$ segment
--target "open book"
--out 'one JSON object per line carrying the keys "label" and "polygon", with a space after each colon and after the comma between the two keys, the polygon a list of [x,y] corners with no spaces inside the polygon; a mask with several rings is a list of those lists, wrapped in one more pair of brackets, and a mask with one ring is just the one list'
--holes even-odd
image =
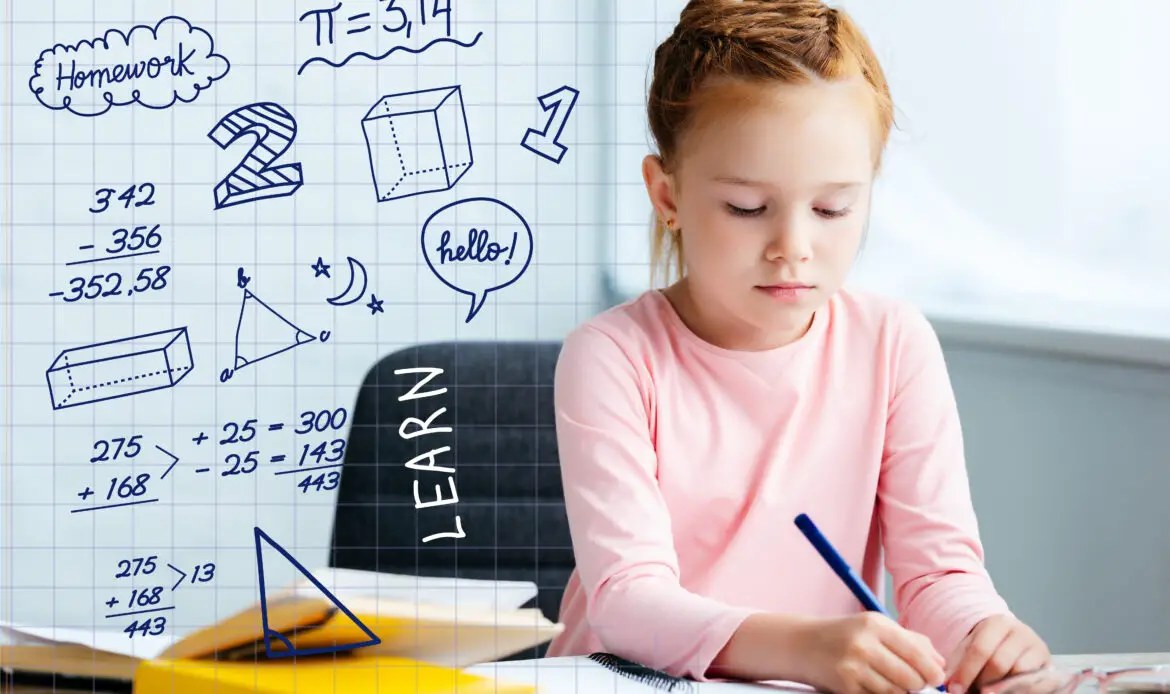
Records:
{"label": "open book", "polygon": [[342,656],[398,658],[452,669],[496,660],[548,641],[563,629],[533,608],[520,608],[537,594],[536,586],[527,582],[505,582],[409,576],[327,568],[311,572],[327,593],[306,577],[283,590],[267,593],[263,600],[223,620],[182,636],[128,636],[119,629],[66,629],[0,623],[0,628],[10,645],[0,647],[0,668],[130,681],[141,664],[148,661],[289,662],[295,656],[299,668],[315,655],[329,659]]}

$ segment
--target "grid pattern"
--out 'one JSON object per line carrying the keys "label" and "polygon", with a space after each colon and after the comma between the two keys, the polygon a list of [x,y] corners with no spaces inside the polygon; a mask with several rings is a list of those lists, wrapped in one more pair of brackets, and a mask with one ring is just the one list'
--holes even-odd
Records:
{"label": "grid pattern", "polygon": [[[363,378],[381,357],[413,345],[445,341],[554,341],[604,304],[599,293],[612,137],[612,3],[452,2],[449,38],[439,2],[401,3],[416,35],[406,39],[387,0],[135,4],[128,0],[4,5],[5,192],[4,301],[3,555],[0,561],[0,620],[103,631],[165,615],[165,634],[182,634],[252,604],[258,597],[253,527],[260,527],[310,568],[328,564],[336,493],[327,473],[343,456]],[[495,260],[481,242],[478,257],[437,271],[442,229],[500,228],[490,241],[532,256],[522,272]],[[157,585],[166,586],[158,612],[134,614],[126,602]],[[287,585],[297,577],[288,565],[267,570],[267,586]],[[526,397],[506,381],[494,384],[495,399]],[[467,526],[468,546],[499,531]],[[468,321],[473,298],[449,285],[479,291],[482,308]],[[564,131],[522,144],[528,128]],[[457,432],[496,424],[447,420]],[[145,87],[135,96],[127,76],[134,68]],[[445,100],[419,91],[457,87]],[[450,165],[462,140],[471,154]],[[427,220],[460,201],[430,229]],[[491,199],[478,209],[460,200]],[[445,383],[458,399],[463,383]],[[457,242],[476,250],[466,232]]]}
{"label": "grid pattern", "polygon": [[[676,17],[682,0],[628,3],[453,2],[455,38],[472,45],[437,44],[418,55],[399,51],[377,60],[358,57],[337,68],[309,57],[341,62],[363,40],[367,52],[379,56],[402,37],[386,29],[398,20],[385,0],[344,0],[330,33],[317,22],[330,3],[68,1],[4,5],[4,263],[4,391],[0,454],[0,619],[87,629],[124,625],[104,601],[156,584],[118,576],[154,556],[170,578],[192,581],[175,591],[168,630],[185,632],[257,599],[252,526],[262,527],[311,567],[329,563],[335,491],[298,475],[276,475],[270,467],[312,460],[324,476],[353,424],[355,393],[373,363],[411,345],[449,340],[556,340],[587,315],[644,287],[647,207],[635,162],[649,147],[641,111],[649,54]],[[230,66],[206,88],[180,94],[190,103],[154,93],[106,109],[94,88],[75,88],[79,99],[66,107],[56,87],[36,95],[30,86],[61,85],[52,71],[33,77],[41,51],[154,24],[170,14],[190,21],[193,42],[206,35]],[[381,179],[364,120],[383,96],[457,85],[475,160],[449,189],[377,202],[401,190]],[[489,295],[473,321],[467,321],[472,299],[441,282],[420,254],[420,235],[428,218],[447,203],[480,196],[502,200],[521,215],[533,233],[531,262],[517,282]],[[551,121],[536,98],[566,84],[581,92],[562,138],[569,151],[559,164],[520,146],[523,133]],[[135,349],[130,376],[155,390],[104,400],[93,394],[140,389],[92,366],[95,342]],[[250,119],[285,137],[288,147],[271,163],[300,169],[265,170],[236,135]],[[850,4],[893,65],[913,54],[904,41],[893,51],[895,29],[860,2]],[[565,549],[564,543],[544,543],[538,518],[535,544],[474,543],[487,528],[467,527],[471,549],[532,551]],[[351,256],[368,272],[369,289],[355,304],[335,306],[325,299],[346,297]],[[454,271],[454,282],[493,286],[509,273],[497,265]],[[502,380],[496,382],[493,401],[539,399],[540,388]],[[933,237],[913,230],[876,259],[898,261]],[[1142,249],[1153,249],[1160,218],[1135,206]],[[926,284],[900,289],[944,304],[968,295]],[[469,436],[504,430],[500,423],[453,418],[449,425]],[[922,200],[893,194],[900,206],[884,223],[894,233]],[[542,489],[553,451],[538,451],[527,483]],[[435,155],[415,129],[406,151],[416,162]],[[404,141],[392,119],[387,157],[402,164]],[[1150,300],[1126,319],[1152,331],[1170,321],[1149,321]],[[417,180],[467,162],[402,168]],[[143,41],[118,59],[149,60],[155,47]],[[896,85],[912,104],[917,86],[895,69]],[[501,507],[498,478],[490,495],[463,505]],[[1161,113],[1165,94],[1154,90],[1142,114]],[[334,415],[302,434],[302,415]],[[243,162],[243,177],[217,195],[216,188]],[[181,26],[168,25],[154,40],[173,43]],[[1102,212],[1085,218],[1106,228],[1119,222]],[[479,387],[448,383],[454,399]],[[277,586],[295,577],[287,568],[269,577]],[[1065,257],[1063,272],[1073,277],[1081,266]],[[357,19],[361,3],[382,17]],[[275,195],[252,199],[258,181]],[[1068,127],[1093,132],[1086,119]],[[978,236],[951,231],[950,241]],[[521,228],[506,215],[491,220]],[[444,112],[436,125],[460,119]],[[1137,268],[1132,257],[1113,267]],[[214,580],[198,584],[214,564]],[[1151,263],[1161,254],[1136,253]],[[492,458],[496,471],[511,463]]]}

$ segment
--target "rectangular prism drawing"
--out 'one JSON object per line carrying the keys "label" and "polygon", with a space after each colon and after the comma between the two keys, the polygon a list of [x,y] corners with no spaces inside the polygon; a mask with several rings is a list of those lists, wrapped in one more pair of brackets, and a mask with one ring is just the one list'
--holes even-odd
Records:
{"label": "rectangular prism drawing", "polygon": [[454,186],[473,164],[473,158],[467,121],[460,85],[383,96],[361,121],[378,202],[447,190]]}
{"label": "rectangular prism drawing", "polygon": [[55,410],[124,397],[175,386],[194,368],[187,327],[181,327],[66,349],[59,353],[46,373],[52,405]]}

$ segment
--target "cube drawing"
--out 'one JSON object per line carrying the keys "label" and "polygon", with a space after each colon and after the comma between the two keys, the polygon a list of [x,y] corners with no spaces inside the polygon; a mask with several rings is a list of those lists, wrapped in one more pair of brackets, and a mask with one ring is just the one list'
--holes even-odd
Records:
{"label": "cube drawing", "polygon": [[194,367],[187,327],[182,327],[61,350],[46,374],[52,405],[55,410],[172,387],[178,384]]}
{"label": "cube drawing", "polygon": [[460,85],[383,96],[371,109],[361,121],[378,202],[447,190],[454,186],[473,164],[473,157]]}

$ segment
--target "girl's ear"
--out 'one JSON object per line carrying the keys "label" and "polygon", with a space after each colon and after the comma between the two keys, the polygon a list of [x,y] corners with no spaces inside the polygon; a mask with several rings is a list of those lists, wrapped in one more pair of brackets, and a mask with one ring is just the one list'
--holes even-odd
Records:
{"label": "girl's ear", "polygon": [[674,220],[678,212],[675,197],[675,184],[673,175],[665,171],[662,160],[658,155],[650,154],[643,159],[642,171],[649,198],[659,217],[663,220]]}

